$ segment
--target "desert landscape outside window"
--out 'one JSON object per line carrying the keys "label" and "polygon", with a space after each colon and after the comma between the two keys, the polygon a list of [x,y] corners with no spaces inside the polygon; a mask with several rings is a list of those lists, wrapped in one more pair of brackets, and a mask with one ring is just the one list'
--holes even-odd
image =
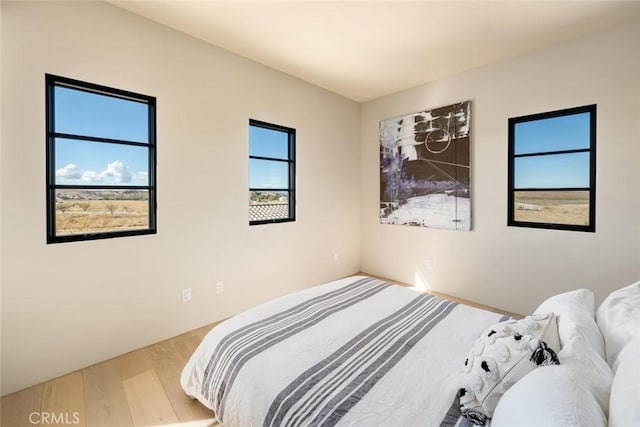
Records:
{"label": "desert landscape outside window", "polygon": [[47,243],[54,243],[156,233],[156,133],[155,98],[126,91],[47,74],[46,79],[47,173]]}
{"label": "desert landscape outside window", "polygon": [[596,105],[585,106],[509,119],[509,152],[508,225],[517,226],[595,232],[595,189]]}

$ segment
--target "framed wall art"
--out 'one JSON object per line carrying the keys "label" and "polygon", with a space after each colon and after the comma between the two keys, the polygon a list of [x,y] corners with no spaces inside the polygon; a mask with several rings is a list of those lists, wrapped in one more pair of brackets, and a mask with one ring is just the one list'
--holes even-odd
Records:
{"label": "framed wall art", "polygon": [[459,230],[471,230],[470,157],[470,146],[471,100],[455,104],[380,121],[380,223]]}

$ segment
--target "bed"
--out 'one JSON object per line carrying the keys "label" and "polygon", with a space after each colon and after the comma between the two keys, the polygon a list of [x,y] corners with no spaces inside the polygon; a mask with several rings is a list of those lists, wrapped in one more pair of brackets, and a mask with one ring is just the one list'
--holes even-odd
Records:
{"label": "bed", "polygon": [[180,381],[185,392],[215,412],[218,421],[226,427],[335,426],[454,426],[489,425],[493,427],[568,427],[621,427],[640,425],[640,378],[637,364],[640,359],[640,281],[610,294],[596,311],[593,291],[580,289],[551,296],[530,315],[518,320],[363,276],[354,276],[278,298],[236,316],[212,328],[184,367]]}
{"label": "bed", "polygon": [[466,353],[480,333],[488,326],[508,317],[474,308],[367,277],[355,276],[286,296],[247,311],[217,326],[211,331],[186,365],[181,378],[183,389],[213,411],[224,426],[349,425],[455,426],[468,424],[460,415],[457,381],[451,381],[459,372]]}

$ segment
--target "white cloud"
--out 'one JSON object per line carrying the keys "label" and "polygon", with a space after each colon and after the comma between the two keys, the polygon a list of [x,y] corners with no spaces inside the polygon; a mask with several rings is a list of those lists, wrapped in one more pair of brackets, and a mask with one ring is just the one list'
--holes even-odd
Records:
{"label": "white cloud", "polygon": [[56,170],[55,174],[56,178],[67,179],[77,179],[81,178],[81,174],[76,164],[70,163],[62,168]]}
{"label": "white cloud", "polygon": [[142,171],[138,172],[135,178],[136,180],[141,181],[147,181],[148,179],[148,172],[147,172]]}
{"label": "white cloud", "polygon": [[103,181],[103,177],[99,174],[94,171],[90,170],[83,172],[81,180],[85,181],[90,182],[99,182]]}
{"label": "white cloud", "polygon": [[116,182],[125,183],[131,182],[132,178],[131,172],[130,172],[128,167],[118,160],[108,164],[106,169],[100,174],[103,178],[114,178]]}
{"label": "white cloud", "polygon": [[[100,172],[98,172],[91,170],[81,171],[76,164],[70,163],[62,168],[55,170],[56,177],[60,179],[80,179],[83,181],[92,183],[105,181],[106,179],[110,179],[120,183],[129,183],[132,181],[133,177],[128,167],[122,161],[116,160],[106,165],[106,169]],[[139,172],[136,176],[136,180],[148,180],[148,172]]]}

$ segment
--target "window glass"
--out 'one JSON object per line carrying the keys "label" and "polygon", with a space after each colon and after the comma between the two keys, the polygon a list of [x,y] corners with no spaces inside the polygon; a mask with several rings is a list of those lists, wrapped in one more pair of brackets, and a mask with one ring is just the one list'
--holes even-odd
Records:
{"label": "window glass", "polygon": [[589,186],[590,174],[590,156],[588,152],[582,152],[578,153],[519,157],[515,159],[515,189],[534,188],[586,188]]}
{"label": "window glass", "polygon": [[584,191],[577,190],[573,191],[515,191],[515,208],[514,212],[516,221],[546,224],[560,224],[586,226],[589,224],[589,209],[590,211],[589,191],[583,190]]}
{"label": "window glass", "polygon": [[121,140],[145,143],[149,141],[148,104],[85,91],[66,87],[56,86],[54,90],[55,107],[55,132],[60,133]]}
{"label": "window glass", "polygon": [[277,189],[283,189],[288,188],[288,176],[289,168],[287,162],[275,161],[256,159],[250,159],[250,188]]}
{"label": "window glass", "polygon": [[590,145],[590,129],[589,125],[590,117],[589,113],[571,114],[570,115],[530,121],[519,123],[515,127],[515,154],[537,153],[581,149],[588,149]]}
{"label": "window glass", "polygon": [[56,231],[58,236],[125,231],[144,229],[149,228],[149,192],[145,190],[118,190],[58,189],[56,193],[55,207],[56,211]]}
{"label": "window glass", "polygon": [[289,207],[289,197],[287,192],[261,191],[250,191],[249,214],[250,221],[261,221],[283,219],[288,219],[290,214]]}
{"label": "window glass", "polygon": [[55,145],[56,154],[55,167],[55,184],[102,185],[148,185],[148,176],[149,148],[140,146],[97,142],[56,138]]}
{"label": "window glass", "polygon": [[250,126],[249,147],[250,156],[275,158],[280,159],[288,159],[288,133],[271,129],[254,126]]}

